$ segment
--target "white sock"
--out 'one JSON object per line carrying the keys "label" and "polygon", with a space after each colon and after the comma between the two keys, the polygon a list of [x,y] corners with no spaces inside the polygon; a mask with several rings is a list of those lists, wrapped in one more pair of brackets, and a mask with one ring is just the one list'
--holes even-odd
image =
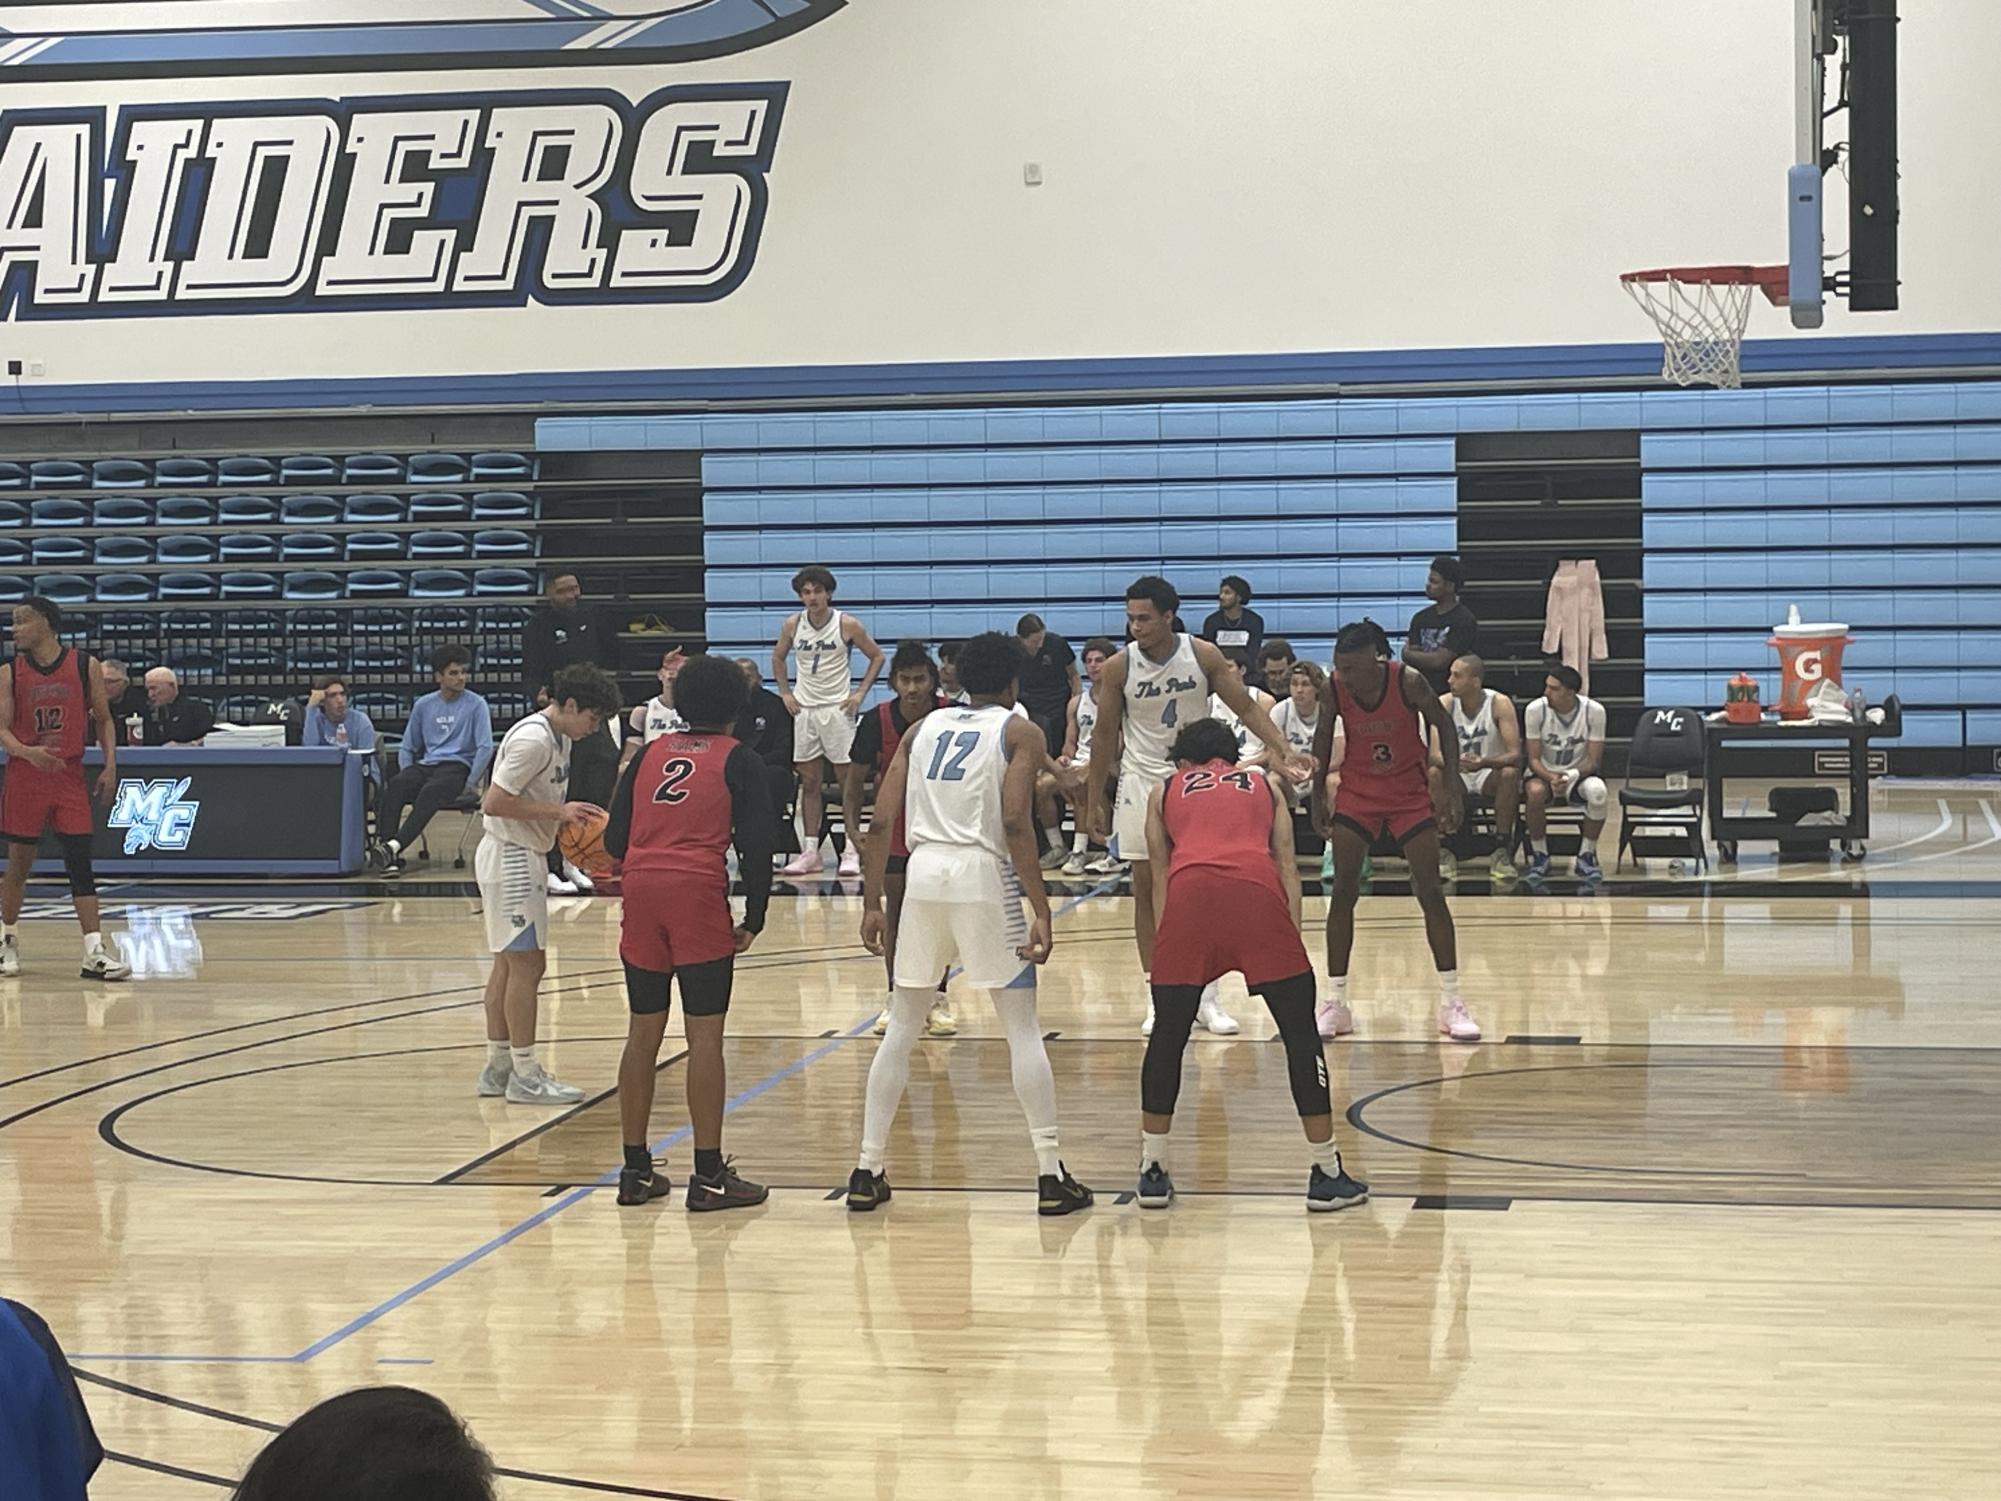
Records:
{"label": "white sock", "polygon": [[1059,1175],[1061,1170],[1054,1080],[1040,1028],[1034,990],[990,991],[990,998],[1008,1039],[1014,1086],[1030,1128],[1030,1135],[1040,1175]]}
{"label": "white sock", "polygon": [[1597,851],[1597,842],[1595,837],[1589,836],[1582,836],[1580,843],[1580,856],[1590,856],[1595,858]]}
{"label": "white sock", "polygon": [[1530,835],[1530,844],[1534,854],[1546,857],[1549,853],[1547,835],[1541,836]]}
{"label": "white sock", "polygon": [[18,943],[18,923],[0,923],[0,940],[13,943]]}
{"label": "white sock", "polygon": [[1157,1164],[1165,1169],[1167,1165],[1169,1134],[1164,1132],[1156,1134],[1142,1130],[1142,1151],[1141,1168],[1142,1172],[1150,1165]]}
{"label": "white sock", "polygon": [[532,1077],[538,1069],[535,1046],[532,1044],[526,1047],[511,1047],[509,1051],[513,1072],[524,1077]]}
{"label": "white sock", "polygon": [[402,847],[397,839],[391,837],[386,843],[386,849],[392,855],[400,853]]}
{"label": "white sock", "polygon": [[1087,831],[1081,827],[1074,832],[1071,847],[1073,854],[1080,855],[1085,854],[1089,847],[1089,836]]}
{"label": "white sock", "polygon": [[83,943],[86,956],[96,955],[104,950],[104,941],[100,931],[94,931],[83,934]]}
{"label": "white sock", "polygon": [[1441,1004],[1446,1005],[1457,1004],[1461,999],[1456,970],[1439,970],[1437,975],[1439,986]]}
{"label": "white sock", "polygon": [[1325,1173],[1331,1176],[1339,1171],[1339,1150],[1332,1136],[1325,1142],[1308,1142],[1314,1162]]}
{"label": "white sock", "polygon": [[1060,828],[1050,828],[1045,830],[1045,841],[1048,850],[1060,852],[1064,849]]}
{"label": "white sock", "polygon": [[1348,976],[1343,975],[1331,977],[1329,983],[1330,989],[1328,999],[1334,1003],[1342,1005],[1347,1005]]}
{"label": "white sock", "polygon": [[863,1131],[859,1166],[872,1173],[883,1172],[887,1137],[908,1082],[910,1056],[920,1035],[935,991],[901,987],[892,993],[889,1024],[871,1065],[866,1085]]}
{"label": "white sock", "polygon": [[489,1039],[487,1043],[487,1066],[498,1071],[510,1071],[512,1067],[509,1042],[503,1040],[498,1041]]}

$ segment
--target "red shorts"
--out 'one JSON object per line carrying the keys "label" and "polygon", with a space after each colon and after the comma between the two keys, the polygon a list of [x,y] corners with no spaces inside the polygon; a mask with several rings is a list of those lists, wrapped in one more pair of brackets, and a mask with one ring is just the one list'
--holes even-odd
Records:
{"label": "red shorts", "polygon": [[671,973],[681,966],[712,962],[735,953],[734,922],[729,905],[727,885],[710,877],[665,872],[627,871],[621,877],[622,917],[619,951],[623,962],[648,971]]}
{"label": "red shorts", "polygon": [[1151,978],[1156,985],[1205,985],[1232,971],[1241,972],[1250,987],[1310,972],[1310,962],[1283,896],[1271,886],[1199,866],[1171,876],[1165,908],[1156,933]]}
{"label": "red shorts", "polygon": [[1337,791],[1332,812],[1332,821],[1350,826],[1371,844],[1385,832],[1400,846],[1436,820],[1427,780],[1422,773],[1404,785],[1380,785],[1360,776],[1344,776]]}
{"label": "red shorts", "polygon": [[50,823],[60,835],[91,835],[94,830],[93,812],[81,765],[53,773],[41,771],[19,759],[9,760],[0,788],[0,834],[15,842],[37,842]]}

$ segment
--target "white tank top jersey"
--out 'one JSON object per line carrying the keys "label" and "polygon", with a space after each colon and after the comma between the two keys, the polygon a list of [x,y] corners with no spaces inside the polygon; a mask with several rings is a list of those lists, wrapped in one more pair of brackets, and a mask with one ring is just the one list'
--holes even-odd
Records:
{"label": "white tank top jersey", "polygon": [[665,733],[685,733],[689,727],[677,711],[657,697],[648,700],[644,707],[643,733],[644,743],[650,744]]}
{"label": "white tank top jersey", "polygon": [[1469,718],[1465,713],[1462,701],[1455,695],[1450,695],[1451,714],[1458,736],[1461,756],[1482,758],[1498,752],[1499,742],[1492,709],[1497,690],[1482,689],[1483,696],[1479,712]]}
{"label": "white tank top jersey", "polygon": [[1190,636],[1177,632],[1174,649],[1164,662],[1155,663],[1135,645],[1126,646],[1127,672],[1124,690],[1124,747],[1120,774],[1160,779],[1172,769],[1168,753],[1181,726],[1208,715],[1210,694],[1206,677],[1197,660]]}
{"label": "white tank top jersey", "polygon": [[[1092,735],[1097,721],[1097,707],[1095,701],[1095,689],[1087,682],[1078,703],[1077,714],[1077,738],[1073,761],[1079,764],[1089,761]],[[1059,753],[1062,747],[1052,747],[1052,754]]]}
{"label": "white tank top jersey", "polygon": [[[547,714],[533,712],[506,731],[492,762],[491,783],[531,803],[558,804],[566,802],[570,770],[571,741],[555,729]],[[554,846],[560,825],[557,820],[535,821],[488,816],[482,822],[482,836],[544,854]]]}
{"label": "white tank top jersey", "polygon": [[1555,771],[1579,765],[1589,741],[1605,739],[1606,716],[1603,705],[1581,695],[1572,712],[1568,717],[1558,717],[1546,697],[1535,700],[1527,710],[1525,728],[1527,739],[1540,745],[1542,765]]}
{"label": "white tank top jersey", "polygon": [[1279,702],[1273,713],[1274,721],[1293,751],[1304,754],[1311,753],[1318,724],[1318,712],[1310,719],[1302,718],[1292,697],[1288,696]]}
{"label": "white tank top jersey", "polygon": [[993,893],[992,874],[1011,868],[1002,817],[1002,787],[1007,763],[1006,726],[1014,711],[996,704],[932,711],[909,732],[908,780],[905,805],[907,838],[911,851],[909,893],[926,900],[968,900]]}
{"label": "white tank top jersey", "polygon": [[[1236,713],[1230,709],[1220,696],[1212,694],[1208,701],[1208,714],[1231,729],[1237,740],[1240,758],[1252,754],[1254,747],[1260,745],[1245,727]],[[1270,712],[1272,699],[1262,690],[1246,687],[1254,702],[1262,704]]]}
{"label": "white tank top jersey", "polygon": [[852,690],[849,643],[842,636],[843,614],[834,609],[823,627],[814,628],[804,611],[799,613],[794,636],[794,695],[803,707],[842,706]]}

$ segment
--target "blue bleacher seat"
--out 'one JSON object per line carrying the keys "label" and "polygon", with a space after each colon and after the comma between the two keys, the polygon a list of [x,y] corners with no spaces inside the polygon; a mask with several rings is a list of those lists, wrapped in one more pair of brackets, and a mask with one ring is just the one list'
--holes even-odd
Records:
{"label": "blue bleacher seat", "polygon": [[344,503],[343,520],[351,525],[381,526],[401,523],[405,518],[404,502],[398,497],[385,494],[362,494],[347,497]]}
{"label": "blue bleacher seat", "polygon": [[411,456],[408,462],[408,476],[411,484],[462,483],[468,476],[467,460],[461,455],[452,453],[424,453]]}
{"label": "blue bleacher seat", "polygon": [[[284,573],[281,583],[283,596],[288,599],[301,600],[325,600],[339,598],[342,592],[340,577],[334,573],[315,570],[295,570]],[[299,616],[305,612],[294,612],[294,628],[298,629]],[[338,616],[333,616],[334,622],[338,624]]]}
{"label": "blue bleacher seat", "polygon": [[280,509],[277,500],[265,495],[234,495],[221,498],[216,509],[216,520],[221,525],[256,527],[274,525],[280,520]]}
{"label": "blue bleacher seat", "polygon": [[390,455],[380,454],[359,454],[347,456],[342,465],[342,484],[349,485],[382,484],[388,485],[400,483],[404,476],[404,466],[400,460]]}
{"label": "blue bleacher seat", "polygon": [[93,488],[149,487],[153,481],[153,471],[150,465],[137,460],[113,458],[95,461],[92,465],[91,481]]}
{"label": "blue bleacher seat", "polygon": [[219,561],[244,564],[273,562],[279,558],[280,551],[277,539],[269,535],[258,533],[239,533],[224,536],[220,542],[218,550]]}
{"label": "blue bleacher seat", "polygon": [[158,578],[158,595],[161,600],[193,599],[209,599],[215,597],[218,585],[214,575],[202,572],[183,571],[163,574]]}
{"label": "blue bleacher seat", "polygon": [[92,510],[92,524],[97,527],[146,527],[154,524],[154,507],[152,502],[138,497],[118,496],[95,501]]}
{"label": "blue bleacher seat", "polygon": [[0,528],[24,527],[28,524],[30,515],[28,506],[18,501],[6,500],[0,502]]}
{"label": "blue bleacher seat", "polygon": [[30,466],[31,486],[40,489],[62,489],[84,487],[88,482],[88,472],[81,463],[68,460],[46,460],[33,462]]}
{"label": "blue bleacher seat", "polygon": [[0,602],[16,602],[27,597],[34,591],[28,579],[15,575],[0,575]]}
{"label": "blue bleacher seat", "polygon": [[406,593],[405,576],[395,571],[379,569],[362,569],[349,572],[346,579],[348,597],[359,599],[400,597]]}
{"label": "blue bleacher seat", "polygon": [[0,538],[0,569],[27,567],[31,560],[32,551],[29,541],[23,539],[7,538]]}
{"label": "blue bleacher seat", "polygon": [[514,452],[489,451],[473,454],[470,476],[476,481],[509,481],[530,479],[534,475],[531,461],[526,455]]}
{"label": "blue bleacher seat", "polygon": [[342,482],[342,467],[332,458],[321,455],[296,455],[283,458],[279,465],[279,482],[285,486],[306,485],[334,485]]}
{"label": "blue bleacher seat", "polygon": [[157,501],[155,509],[157,523],[164,526],[183,525],[199,526],[213,524],[217,512],[214,502],[202,497],[190,496],[166,496]]}
{"label": "blue bleacher seat", "polygon": [[484,529],[474,533],[473,550],[475,556],[485,558],[527,558],[535,556],[535,540],[529,533],[512,529]]}
{"label": "blue bleacher seat", "polygon": [[406,719],[412,706],[408,696],[400,693],[376,690],[356,694],[350,699],[354,706],[362,710],[378,728],[385,724]]}
{"label": "blue bleacher seat", "polygon": [[278,598],[281,586],[278,576],[269,572],[246,570],[233,570],[222,573],[220,581],[220,593],[223,598]]}
{"label": "blue bleacher seat", "polygon": [[159,619],[161,630],[171,636],[188,636],[206,638],[215,635],[217,617],[209,610],[185,609],[174,609],[163,612]]}
{"label": "blue bleacher seat", "polygon": [[[98,635],[103,639],[123,641],[136,637],[147,637],[153,634],[156,623],[153,616],[142,612],[110,611],[97,616]],[[151,583],[139,575],[100,575],[96,581],[98,600],[106,600],[104,586],[107,578],[139,578],[146,585],[146,599],[151,599]]]}
{"label": "blue bleacher seat", "polygon": [[525,627],[533,612],[529,607],[514,605],[500,606],[485,604],[478,608],[479,628],[483,631],[493,632],[516,631]]}
{"label": "blue bleacher seat", "polygon": [[321,644],[296,646],[290,651],[287,668],[294,677],[309,678],[323,674],[345,671],[344,653],[336,646]]}
{"label": "blue bleacher seat", "polygon": [[333,497],[322,495],[298,495],[284,497],[280,515],[286,525],[321,527],[339,524],[343,509]]}
{"label": "blue bleacher seat", "polygon": [[242,681],[260,681],[275,677],[284,671],[284,653],[276,648],[264,646],[225,645],[223,655],[225,669]]}
{"label": "blue bleacher seat", "polygon": [[33,592],[58,604],[83,603],[91,598],[92,588],[90,579],[82,575],[71,573],[53,573],[35,576]]}
{"label": "blue bleacher seat", "polygon": [[38,535],[32,539],[32,560],[35,566],[66,570],[88,565],[92,559],[92,549],[89,543],[80,538],[58,535],[54,536]]}
{"label": "blue bleacher seat", "polygon": [[[342,612],[330,609],[296,609],[289,612],[289,628],[296,635],[323,635],[343,632],[348,626]],[[338,581],[333,574],[308,574],[297,576],[323,578]],[[288,582],[295,575],[287,574],[286,596],[292,597]]]}
{"label": "blue bleacher seat", "polygon": [[341,556],[340,542],[336,537],[325,533],[304,531],[281,534],[279,539],[283,558],[288,562],[316,561],[333,561]]}
{"label": "blue bleacher seat", "polygon": [[403,557],[406,548],[402,534],[386,532],[354,532],[345,537],[345,557],[350,561],[396,560]]}
{"label": "blue bleacher seat", "polygon": [[445,569],[420,569],[410,575],[409,592],[412,598],[462,597],[472,591],[472,581],[464,571]]}
{"label": "blue bleacher seat", "polygon": [[27,488],[29,484],[29,469],[23,464],[12,461],[0,461],[0,490],[10,490]]}
{"label": "blue bleacher seat", "polygon": [[217,703],[215,711],[218,722],[231,725],[252,725],[271,709],[271,701],[266,697],[255,695],[237,694],[224,697]]}
{"label": "blue bleacher seat", "polygon": [[474,578],[474,592],[481,595],[525,595],[537,593],[540,587],[538,577],[534,572],[520,568],[495,567],[478,569]]}
{"label": "blue bleacher seat", "polygon": [[351,632],[357,635],[400,635],[405,631],[406,617],[400,610],[374,607],[353,610],[348,618]]}
{"label": "blue bleacher seat", "polygon": [[214,681],[222,670],[222,657],[216,652],[193,645],[169,653],[166,663],[184,682],[203,684]]}
{"label": "blue bleacher seat", "polygon": [[421,635],[442,635],[456,638],[468,635],[474,630],[472,612],[465,609],[445,607],[425,607],[414,611],[411,621],[413,631]]}
{"label": "blue bleacher seat", "polygon": [[490,491],[477,494],[473,497],[471,519],[477,522],[516,522],[535,519],[538,513],[534,498],[519,491]]}
{"label": "blue bleacher seat", "polygon": [[160,487],[181,486],[207,486],[214,482],[214,466],[205,459],[174,456],[159,459],[154,466],[155,484]]}
{"label": "blue bleacher seat", "polygon": [[160,538],[155,549],[158,562],[169,565],[188,566],[205,564],[215,560],[217,545],[215,538],[204,535],[183,535]]}
{"label": "blue bleacher seat", "polygon": [[90,524],[91,512],[89,505],[80,499],[61,497],[34,501],[30,507],[31,525],[38,528],[82,527]]}
{"label": "blue bleacher seat", "polygon": [[233,608],[224,616],[224,626],[228,636],[235,637],[244,635],[283,636],[288,629],[284,613],[276,610],[239,609]]}
{"label": "blue bleacher seat", "polygon": [[487,699],[492,720],[497,727],[509,726],[526,716],[531,709],[526,696],[512,691],[484,695]]}
{"label": "blue bleacher seat", "polygon": [[426,530],[413,533],[409,538],[409,555],[412,560],[462,558],[470,555],[472,548],[470,539],[463,533],[440,530]]}
{"label": "blue bleacher seat", "polygon": [[475,670],[485,673],[498,673],[517,674],[523,666],[523,654],[519,645],[511,642],[482,643],[475,651]]}
{"label": "blue bleacher seat", "polygon": [[[141,573],[100,573],[94,580],[94,596],[100,603],[119,604],[151,601],[155,595],[155,586],[151,577]],[[151,628],[151,617],[139,616],[147,629]]]}
{"label": "blue bleacher seat", "polygon": [[365,644],[356,646],[352,652],[349,670],[357,674],[369,673],[403,675],[411,670],[410,652],[404,647],[386,644]]}
{"label": "blue bleacher seat", "polygon": [[101,567],[128,568],[154,562],[154,544],[148,538],[125,536],[98,537],[94,545],[92,562]]}
{"label": "blue bleacher seat", "polygon": [[249,487],[270,485],[277,480],[277,467],[267,458],[256,456],[233,456],[221,459],[216,466],[216,483],[221,486],[242,486]]}
{"label": "blue bleacher seat", "polygon": [[418,494],[411,496],[408,509],[408,520],[414,523],[464,522],[471,519],[471,505],[464,495],[453,492],[439,492],[430,494]]}

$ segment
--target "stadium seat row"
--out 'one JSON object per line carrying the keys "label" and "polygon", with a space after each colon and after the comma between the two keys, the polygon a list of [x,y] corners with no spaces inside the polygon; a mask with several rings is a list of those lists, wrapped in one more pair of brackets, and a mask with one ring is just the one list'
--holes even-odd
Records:
{"label": "stadium seat row", "polygon": [[1894,468],[1818,468],[1783,471],[1762,470],[1669,472],[1649,470],[1642,475],[1642,492],[1647,509],[1707,510],[1725,507],[1809,507],[1835,505],[1883,506],[1886,502],[1937,503],[2001,501],[2001,465],[1913,466]]}
{"label": "stadium seat row", "polygon": [[1642,436],[1642,465],[1649,470],[1686,470],[1780,466],[1839,466],[1869,464],[1941,464],[2001,461],[2001,423],[1960,423],[1930,426],[1840,427],[1817,430],[1775,431],[1649,433]]}
{"label": "stadium seat row", "polygon": [[31,542],[0,536],[0,568],[17,568],[27,565],[67,568],[88,565],[123,568],[147,565],[195,566],[216,562],[250,564],[276,562],[464,559],[468,558],[532,558],[538,554],[538,539],[520,530],[489,529],[471,533],[427,529],[413,533],[353,532],[342,536],[306,531],[278,535],[244,534],[169,536],[156,540],[139,536],[100,537],[93,542],[62,535],[36,535]]}
{"label": "stadium seat row", "polygon": [[485,568],[473,571],[428,568],[409,571],[358,569],[342,574],[321,570],[297,570],[280,573],[236,569],[219,573],[186,571],[151,574],[107,572],[90,577],[69,572],[34,576],[0,575],[0,601],[16,601],[35,594],[63,604],[90,602],[121,604],[158,600],[249,599],[329,600],[333,599],[446,598],[474,595],[520,596],[537,594],[542,586],[538,574],[521,568]]}
{"label": "stadium seat row", "polygon": [[53,497],[26,502],[0,498],[0,528],[40,528],[44,529],[222,525],[265,526],[277,524],[311,526],[498,521],[520,522],[539,517],[537,498],[517,491],[489,491],[470,495],[444,491],[405,498],[386,494],[363,494],[340,498],[318,494],[285,496],[241,495],[212,500],[201,496],[171,496],[153,500],[132,496],[86,500],[73,497]]}
{"label": "stadium seat row", "polygon": [[[1047,601],[970,602],[957,605],[864,606],[856,612],[879,642],[890,643],[908,637],[934,642],[989,631],[1013,632],[1022,613],[1041,613],[1074,647],[1093,633],[1124,639],[1124,609],[1116,596],[1112,600],[1052,607]],[[1380,622],[1398,642],[1411,616],[1425,605],[1421,595],[1400,596],[1347,596],[1302,602],[1259,600],[1269,634],[1286,636],[1298,650],[1302,641],[1330,638],[1339,624],[1366,616]],[[709,608],[704,630],[712,641],[753,642],[752,655],[767,661],[785,612],[776,606],[759,609]],[[1184,605],[1184,614],[1205,613],[1213,606],[1205,599]]]}
{"label": "stadium seat row", "polygon": [[[1845,670],[1867,673],[1895,668],[1944,669],[2001,664],[2001,627],[1952,632],[1921,629],[1870,629],[1855,638],[1843,657]],[[1644,663],[1649,669],[1729,671],[1770,662],[1769,630],[1744,631],[1657,631],[1647,637]]]}
{"label": "stadium seat row", "polygon": [[1713,591],[1682,593],[1648,590],[1643,599],[1643,622],[1648,631],[1692,628],[1769,630],[1774,623],[1785,620],[1789,607],[1796,604],[1805,619],[1843,621],[1855,627],[1904,627],[1935,630],[1993,626],[2001,617],[2001,589],[1842,589],[1838,591],[1818,590]]}
{"label": "stadium seat row", "polygon": [[1946,507],[1914,505],[1905,508],[1793,509],[1775,517],[1744,511],[1700,513],[1651,513],[1644,516],[1643,533],[1646,548],[1708,550],[1790,548],[1839,545],[2001,544],[2001,507]]}
{"label": "stadium seat row", "polygon": [[[295,645],[289,648],[258,646],[230,646],[219,651],[193,648],[166,651],[158,661],[193,681],[225,680],[242,684],[277,682],[327,673],[380,674],[398,677],[429,676],[431,647],[385,644],[377,646],[364,645],[346,649],[332,643],[321,645]],[[474,673],[518,673],[523,662],[519,644],[483,643],[474,646]]]}
{"label": "stadium seat row", "polygon": [[[1024,560],[1013,564],[971,565],[865,565],[844,567],[838,575],[841,590],[852,598],[879,603],[921,603],[942,600],[980,600],[1004,609],[1009,601],[1030,601],[1023,609],[1039,609],[1060,601],[1117,602],[1140,569],[1131,564],[1048,564]],[[1427,552],[1376,560],[1279,560],[1257,566],[1259,603],[1283,595],[1395,594],[1420,590],[1433,554]],[[708,572],[707,600],[712,605],[789,606],[793,569],[716,568]],[[1191,596],[1217,582],[1205,574],[1201,579],[1182,579]]]}
{"label": "stadium seat row", "polygon": [[87,462],[53,458],[30,462],[0,461],[0,489],[127,488],[351,484],[454,484],[527,480],[535,476],[534,460],[521,453],[495,451],[471,454],[432,452],[403,457],[377,453],[345,456],[295,455],[276,459],[260,456],[233,456],[216,459],[172,456],[151,460],[111,458]]}
{"label": "stadium seat row", "polygon": [[795,566],[804,558],[829,564],[1017,562],[1033,557],[1053,560],[1122,559],[1134,564],[1196,572],[1202,582],[1184,587],[1208,589],[1218,568],[1254,574],[1257,561],[1322,556],[1427,557],[1455,546],[1457,521],[1450,516],[1385,520],[1370,518],[1315,519],[1292,522],[1135,522],[1112,525],[968,526],[952,528],[848,527],[707,531],[703,542],[709,567],[733,565]]}
{"label": "stadium seat row", "polygon": [[897,523],[1024,522],[1191,517],[1279,519],[1371,515],[1452,515],[1457,509],[1457,482],[1450,476],[1424,477],[1011,486],[816,490],[811,492],[711,491],[704,495],[704,521],[711,527],[742,527]]}
{"label": "stadium seat row", "polygon": [[473,608],[447,607],[260,610],[236,608],[218,610],[178,609],[155,612],[119,611],[88,612],[82,617],[93,635],[103,639],[212,637],[222,633],[239,640],[246,636],[361,635],[391,634],[428,639],[433,644],[491,638],[498,633],[519,631],[531,616],[530,608],[520,605],[484,604]]}
{"label": "stadium seat row", "polygon": [[1964,546],[1957,548],[1884,547],[1846,550],[1751,551],[1730,553],[1648,553],[1644,566],[1644,582],[1649,595],[1657,591],[1794,587],[1844,590],[1916,585],[2001,585],[2001,547]]}

